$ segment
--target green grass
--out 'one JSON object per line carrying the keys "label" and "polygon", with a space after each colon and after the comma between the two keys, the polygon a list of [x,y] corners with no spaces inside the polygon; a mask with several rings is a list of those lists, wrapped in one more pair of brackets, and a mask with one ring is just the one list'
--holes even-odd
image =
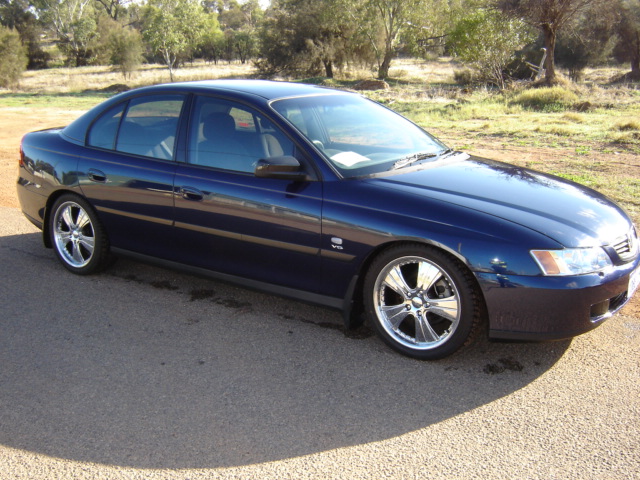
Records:
{"label": "green grass", "polygon": [[578,102],[579,98],[577,94],[563,87],[557,86],[550,87],[524,90],[516,95],[511,99],[511,103],[515,105],[519,105],[524,108],[536,111],[551,112],[561,112],[570,109]]}
{"label": "green grass", "polygon": [[98,104],[114,94],[108,93],[95,93],[71,93],[49,94],[27,93],[0,93],[0,107],[29,107],[58,108],[68,110],[86,110]]}
{"label": "green grass", "polygon": [[[465,136],[477,139],[503,137],[506,142],[518,145],[557,148],[570,147],[581,155],[588,155],[589,143],[614,144],[616,148],[625,147],[633,151],[640,146],[640,122],[633,117],[640,117],[640,107],[634,102],[621,103],[614,108],[610,107],[608,97],[600,100],[605,106],[600,108],[596,103],[591,110],[584,112],[565,111],[566,104],[558,111],[554,108],[529,109],[526,102],[521,101],[527,92],[506,94],[478,92],[457,98],[451,91],[444,91],[438,96],[423,98],[390,92],[373,92],[366,95],[406,116],[427,130],[447,131],[458,137]],[[590,98],[588,92],[582,97],[572,93],[570,97],[578,103]],[[521,99],[514,103],[513,98]]]}

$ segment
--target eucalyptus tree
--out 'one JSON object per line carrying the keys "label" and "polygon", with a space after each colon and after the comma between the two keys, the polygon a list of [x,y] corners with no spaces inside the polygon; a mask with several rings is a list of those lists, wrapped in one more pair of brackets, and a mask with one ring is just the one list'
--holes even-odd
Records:
{"label": "eucalyptus tree", "polygon": [[350,52],[351,33],[354,29],[352,21],[348,16],[341,14],[340,6],[343,0],[273,0],[270,8],[266,11],[260,34],[262,48],[261,53],[262,60],[258,62],[259,69],[266,74],[285,73],[290,74],[319,75],[323,73],[327,77],[333,77],[335,67],[339,68],[345,63]]}
{"label": "eucalyptus tree", "polygon": [[388,78],[391,63],[396,54],[396,49],[400,40],[402,32],[414,24],[414,20],[419,23],[421,17],[426,14],[426,7],[429,2],[424,0],[369,0],[369,5],[372,15],[379,19],[379,24],[383,34],[383,42],[381,59],[378,70],[378,78],[383,79]]}
{"label": "eucalyptus tree", "polygon": [[622,0],[619,2],[620,12],[620,21],[616,29],[617,37],[617,41],[614,51],[614,55],[617,60],[621,62],[629,62],[631,66],[631,71],[628,76],[631,80],[640,81],[640,2],[637,0]]}
{"label": "eucalyptus tree", "polygon": [[59,48],[67,57],[67,63],[75,66],[79,66],[87,64],[91,53],[89,47],[97,32],[97,26],[94,5],[92,0],[33,0],[33,6],[39,19],[55,34]]}
{"label": "eucalyptus tree", "polygon": [[552,84],[556,82],[555,49],[558,32],[562,30],[570,24],[571,20],[589,8],[599,5],[606,9],[611,0],[496,0],[496,4],[504,13],[523,20],[540,30],[543,36],[547,54],[544,66],[545,70],[545,83]]}
{"label": "eucalyptus tree", "polygon": [[105,13],[113,20],[118,21],[123,13],[126,11],[127,5],[133,0],[95,0],[96,4],[100,5]]}
{"label": "eucalyptus tree", "polygon": [[244,64],[257,53],[258,35],[258,27],[263,15],[263,11],[257,0],[248,0],[241,3],[236,0],[226,0],[216,2],[213,4],[205,4],[208,9],[217,12],[220,26],[225,35],[225,42],[224,51],[225,55],[229,61],[238,58]]}
{"label": "eucalyptus tree", "polygon": [[172,82],[174,78],[174,72],[179,66],[198,46],[208,33],[219,28],[215,14],[207,13],[197,0],[150,0],[143,13],[143,38],[153,53],[159,57],[163,64],[167,66]]}
{"label": "eucalyptus tree", "polygon": [[461,0],[343,0],[343,10],[354,19],[361,37],[366,37],[377,61],[377,74],[380,79],[387,78],[393,60],[401,50],[413,53],[423,54],[426,46],[437,40],[443,40],[454,24],[455,19],[465,2]]}
{"label": "eucalyptus tree", "polygon": [[501,89],[505,89],[506,83],[505,72],[508,66],[516,57],[516,52],[536,39],[531,28],[519,19],[506,17],[496,10],[488,8],[479,8],[460,19],[450,35],[448,41],[450,49],[461,59],[475,69],[480,79],[496,86]]}

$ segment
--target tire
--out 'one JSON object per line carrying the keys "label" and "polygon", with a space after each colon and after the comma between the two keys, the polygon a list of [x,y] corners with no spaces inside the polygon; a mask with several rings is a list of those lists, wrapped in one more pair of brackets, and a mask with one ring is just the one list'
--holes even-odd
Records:
{"label": "tire", "polygon": [[463,266],[443,252],[434,248],[420,245],[398,245],[383,252],[373,261],[365,277],[363,294],[366,313],[382,340],[393,349],[407,356],[423,360],[436,360],[452,354],[471,340],[481,321],[480,295],[469,271]]}
{"label": "tire", "polygon": [[76,274],[85,275],[97,272],[106,266],[108,257],[109,246],[106,234],[94,211],[87,201],[77,195],[65,194],[56,200],[52,207],[52,212],[49,218],[49,232],[52,244],[57,257],[66,269]]}

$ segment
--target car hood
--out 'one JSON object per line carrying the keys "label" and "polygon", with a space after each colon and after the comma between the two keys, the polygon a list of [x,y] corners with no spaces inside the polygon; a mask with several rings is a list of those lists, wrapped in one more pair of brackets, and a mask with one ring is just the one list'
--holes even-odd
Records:
{"label": "car hood", "polygon": [[[495,216],[529,228],[549,237],[566,247],[592,246],[609,244],[629,231],[632,224],[622,209],[602,194],[578,184],[528,169],[490,160],[458,154],[447,159],[399,170],[398,174],[368,179],[379,186],[399,190],[403,193],[435,199]],[[417,217],[425,217],[424,213],[418,210],[412,213]]]}

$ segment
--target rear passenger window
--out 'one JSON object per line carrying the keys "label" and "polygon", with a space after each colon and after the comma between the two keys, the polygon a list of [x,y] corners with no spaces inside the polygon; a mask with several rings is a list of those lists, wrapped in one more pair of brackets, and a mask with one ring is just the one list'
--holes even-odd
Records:
{"label": "rear passenger window", "polygon": [[109,110],[98,119],[93,125],[90,130],[87,142],[89,146],[91,146],[108,149],[114,149],[116,136],[124,108],[126,104],[121,104]]}
{"label": "rear passenger window", "polygon": [[118,151],[169,160],[174,158],[174,150],[178,124],[184,100],[183,95],[161,95],[163,96],[142,97],[134,99],[130,102],[126,111],[125,117],[121,123],[116,142],[116,150]]}

